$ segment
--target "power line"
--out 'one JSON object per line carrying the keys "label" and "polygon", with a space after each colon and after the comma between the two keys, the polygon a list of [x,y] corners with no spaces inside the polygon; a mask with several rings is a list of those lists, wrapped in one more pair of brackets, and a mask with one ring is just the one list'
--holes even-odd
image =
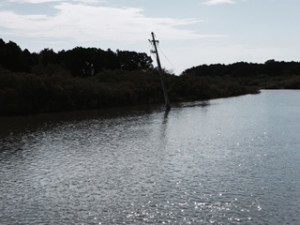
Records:
{"label": "power line", "polygon": [[159,45],[158,46],[159,50],[167,61],[168,61],[171,66],[172,66],[173,70],[174,70],[178,69],[176,67],[172,62],[166,55]]}

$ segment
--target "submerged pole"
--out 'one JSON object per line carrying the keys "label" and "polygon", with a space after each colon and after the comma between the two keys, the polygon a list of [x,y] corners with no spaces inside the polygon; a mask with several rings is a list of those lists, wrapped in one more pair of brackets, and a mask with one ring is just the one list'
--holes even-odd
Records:
{"label": "submerged pole", "polygon": [[154,48],[154,53],[156,54],[156,58],[159,72],[160,76],[161,84],[163,92],[165,102],[165,106],[167,110],[170,109],[170,103],[167,91],[165,86],[164,77],[164,73],[162,69],[158,52],[157,47],[157,43],[159,43],[159,41],[155,39],[155,36],[153,32],[151,33],[152,37],[152,40],[150,40],[151,44],[153,44]]}

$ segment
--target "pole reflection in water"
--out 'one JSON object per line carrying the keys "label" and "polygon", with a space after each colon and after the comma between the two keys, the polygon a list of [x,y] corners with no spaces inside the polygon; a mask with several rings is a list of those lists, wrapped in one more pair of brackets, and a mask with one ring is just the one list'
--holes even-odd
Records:
{"label": "pole reflection in water", "polygon": [[[31,122],[29,117],[0,120],[0,224],[156,224],[296,224],[300,224],[300,178],[298,173],[300,169],[300,139],[300,124],[294,122],[300,120],[299,91],[264,91],[259,95],[250,95],[234,98],[212,100],[209,105],[203,107],[201,102],[185,104],[180,107],[175,106],[168,112],[160,108],[140,109],[108,111],[103,113],[95,112],[83,115],[70,114],[64,118],[43,119],[39,116],[40,123]],[[15,124],[11,128],[3,123]]]}

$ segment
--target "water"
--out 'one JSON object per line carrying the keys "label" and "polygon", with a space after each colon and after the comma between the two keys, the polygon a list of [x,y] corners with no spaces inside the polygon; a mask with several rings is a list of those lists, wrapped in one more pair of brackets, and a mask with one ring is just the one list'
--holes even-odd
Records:
{"label": "water", "polygon": [[26,224],[169,224],[300,224],[300,101],[300,91],[263,91],[262,94],[215,100],[205,107],[200,104],[186,104],[174,108],[167,114],[161,108],[114,110],[100,112],[60,114],[15,118],[0,118],[0,225]]}

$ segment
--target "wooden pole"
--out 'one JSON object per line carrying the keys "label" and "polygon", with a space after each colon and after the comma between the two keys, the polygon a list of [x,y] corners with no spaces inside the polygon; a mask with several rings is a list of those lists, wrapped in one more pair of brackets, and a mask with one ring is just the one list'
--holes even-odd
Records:
{"label": "wooden pole", "polygon": [[153,44],[155,53],[156,54],[156,58],[159,72],[161,81],[161,84],[164,96],[165,103],[166,109],[170,109],[170,103],[167,91],[165,86],[164,77],[164,73],[162,69],[158,52],[157,47],[157,43],[159,43],[159,41],[155,39],[155,36],[153,32],[151,33],[152,37],[152,40],[149,41]]}

